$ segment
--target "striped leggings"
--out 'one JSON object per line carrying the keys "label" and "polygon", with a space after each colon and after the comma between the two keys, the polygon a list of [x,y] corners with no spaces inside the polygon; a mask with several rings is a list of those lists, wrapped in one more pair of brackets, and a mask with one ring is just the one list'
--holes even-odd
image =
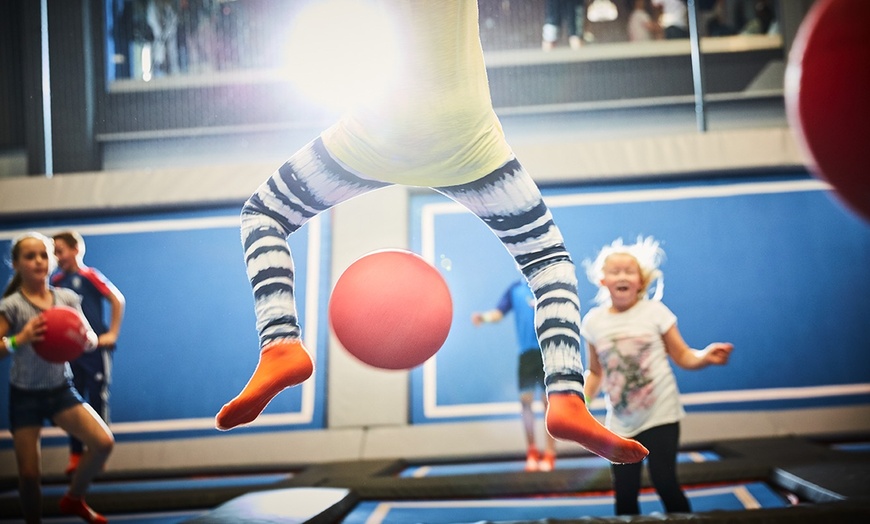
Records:
{"label": "striped leggings", "polygon": [[[575,269],[558,230],[537,186],[516,159],[511,159],[500,168],[476,181],[461,185],[432,188],[461,204],[481,219],[501,240],[528,281],[536,299],[536,329],[542,352],[548,393],[571,392],[583,395],[583,370],[580,355],[580,310]],[[241,233],[247,272],[253,291],[258,332],[261,346],[280,338],[299,338],[301,334],[294,297],[294,264],[286,239],[314,216],[346,200],[389,185],[350,172],[331,157],[319,137],[300,150],[273,174],[244,205],[241,215]]]}

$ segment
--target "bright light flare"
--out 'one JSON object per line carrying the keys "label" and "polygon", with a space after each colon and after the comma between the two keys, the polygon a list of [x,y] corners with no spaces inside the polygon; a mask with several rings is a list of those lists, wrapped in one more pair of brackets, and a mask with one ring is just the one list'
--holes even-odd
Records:
{"label": "bright light flare", "polygon": [[358,104],[373,102],[387,93],[389,86],[397,79],[400,44],[390,19],[374,2],[363,0],[316,0],[299,13],[291,27],[286,48],[287,75],[302,95],[327,109],[343,110]]}

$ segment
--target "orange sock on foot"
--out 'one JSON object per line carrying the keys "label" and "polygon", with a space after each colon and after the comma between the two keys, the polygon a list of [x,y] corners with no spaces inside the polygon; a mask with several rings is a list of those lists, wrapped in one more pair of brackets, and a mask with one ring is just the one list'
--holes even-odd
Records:
{"label": "orange sock on foot", "polygon": [[644,459],[648,454],[648,450],[637,441],[621,437],[613,433],[596,420],[588,410],[582,398],[574,393],[556,393],[548,396],[549,404],[546,415],[546,424],[548,432],[557,439],[574,441],[590,451],[604,458],[613,463],[636,463]]}
{"label": "orange sock on foot", "polygon": [[538,471],[539,467],[540,453],[536,447],[530,446],[527,451],[527,457],[526,462],[525,471]]}
{"label": "orange sock on foot", "polygon": [[279,340],[268,345],[261,350],[259,362],[252,376],[240,394],[228,403],[224,405],[216,417],[216,429],[227,430],[254,421],[273,398],[284,389],[300,384],[310,377],[314,368],[310,357],[300,341],[296,340]]}
{"label": "orange sock on foot", "polygon": [[76,498],[66,493],[61,499],[59,503],[61,513],[68,515],[74,515],[79,517],[92,524],[105,524],[109,522],[105,517],[96,512],[86,504],[82,498]]}
{"label": "orange sock on foot", "polygon": [[81,453],[71,453],[70,455],[68,464],[64,471],[65,475],[70,476],[75,472],[78,467],[81,457]]}
{"label": "orange sock on foot", "polygon": [[540,461],[539,466],[540,471],[553,471],[555,468],[555,463],[556,457],[554,452],[550,451],[545,451]]}

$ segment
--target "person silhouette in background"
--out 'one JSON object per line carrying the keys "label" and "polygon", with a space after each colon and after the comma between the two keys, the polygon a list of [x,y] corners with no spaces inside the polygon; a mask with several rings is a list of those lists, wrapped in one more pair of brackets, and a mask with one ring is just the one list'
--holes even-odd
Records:
{"label": "person silhouette in background", "polygon": [[[84,264],[85,243],[81,235],[73,230],[54,234],[54,253],[59,268],[51,275],[51,286],[70,289],[81,297],[81,306],[85,316],[98,336],[98,346],[96,351],[86,353],[70,363],[73,374],[73,382],[80,395],[89,403],[105,422],[109,423],[109,390],[111,382],[113,356],[122,323],[126,302],[125,297],[115,285],[98,270]],[[69,461],[64,473],[70,475],[76,470],[84,450],[81,441],[71,435]],[[106,324],[105,303],[110,305],[110,321]]]}
{"label": "person silhouette in background", "polygon": [[498,302],[496,308],[486,311],[472,313],[471,320],[476,327],[486,323],[498,323],[511,311],[514,315],[515,331],[519,348],[517,375],[522,417],[527,446],[526,463],[525,470],[530,471],[552,471],[555,466],[555,441],[550,435],[545,433],[546,443],[544,453],[540,454],[535,437],[535,415],[533,411],[533,402],[537,391],[541,390],[541,399],[546,409],[547,399],[544,389],[544,375],[542,358],[535,329],[535,298],[525,281],[516,281],[509,286]]}
{"label": "person silhouette in background", "polygon": [[582,47],[586,13],[585,8],[585,0],[545,0],[545,20],[542,31],[542,50],[549,51],[554,49],[560,37],[562,26],[565,25],[565,33],[568,37],[568,42],[571,49],[578,49]]}
{"label": "person silhouette in background", "polygon": [[[670,360],[680,367],[689,370],[697,370],[712,365],[725,365],[734,346],[729,343],[712,343],[702,350],[692,349],[682,338],[675,315],[660,301],[663,288],[659,266],[665,255],[657,240],[649,238],[639,238],[635,244],[625,245],[620,238],[602,249],[594,260],[586,263],[588,280],[600,288],[595,300],[600,305],[591,309],[583,318],[581,333],[587,342],[589,357],[585,393],[590,400],[604,390],[607,402],[606,426],[619,434],[635,438],[651,450],[647,459],[650,478],[668,513],[688,513],[692,508],[677,479],[677,454],[679,445],[680,421],[685,415]],[[641,484],[642,462],[630,464],[612,464],[611,469],[615,492],[615,508],[617,515],[631,515],[640,513],[638,498]],[[649,299],[647,290],[654,281],[659,281],[655,295]]]}

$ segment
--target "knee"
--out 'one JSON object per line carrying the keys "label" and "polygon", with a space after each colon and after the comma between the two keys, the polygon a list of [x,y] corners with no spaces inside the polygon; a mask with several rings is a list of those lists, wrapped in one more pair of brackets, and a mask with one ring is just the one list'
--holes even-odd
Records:
{"label": "knee", "polygon": [[565,250],[563,246],[557,250],[551,251],[547,257],[540,257],[536,260],[529,261],[522,268],[523,273],[532,286],[533,291],[537,290],[540,286],[542,282],[557,282],[566,284],[576,286],[577,282],[575,265],[570,257],[570,254]]}
{"label": "knee", "polygon": [[88,449],[92,450],[99,455],[108,456],[113,451],[115,443],[114,438],[110,433],[103,433],[96,438],[93,443],[88,443]]}
{"label": "knee", "polygon": [[241,212],[242,218],[246,215],[256,215],[262,213],[262,206],[261,201],[257,193],[255,193],[247,199],[244,203],[242,207]]}
{"label": "knee", "polygon": [[247,242],[251,239],[248,235],[255,234],[259,236],[272,236],[279,237],[283,240],[296,231],[308,218],[304,218],[299,224],[287,216],[279,209],[270,209],[270,202],[274,202],[275,198],[259,192],[252,195],[243,205],[240,216],[240,223],[242,231],[243,243]]}
{"label": "knee", "polygon": [[532,404],[533,400],[533,392],[522,392],[520,395],[520,402],[523,409],[531,409]]}

